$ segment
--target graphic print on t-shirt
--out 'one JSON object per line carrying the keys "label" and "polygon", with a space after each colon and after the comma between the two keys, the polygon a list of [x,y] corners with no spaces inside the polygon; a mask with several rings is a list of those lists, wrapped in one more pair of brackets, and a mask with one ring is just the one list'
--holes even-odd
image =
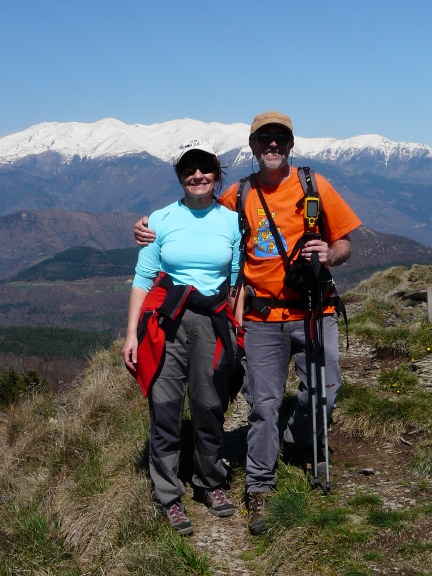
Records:
{"label": "graphic print on t-shirt", "polygon": [[[254,248],[254,256],[260,257],[279,256],[279,254],[276,243],[270,229],[269,222],[265,216],[265,212],[263,208],[258,208],[257,212],[259,217],[258,225],[253,236]],[[287,251],[287,243],[279,228],[277,228],[283,244],[285,251]],[[274,220],[277,214],[273,212],[271,214]]]}

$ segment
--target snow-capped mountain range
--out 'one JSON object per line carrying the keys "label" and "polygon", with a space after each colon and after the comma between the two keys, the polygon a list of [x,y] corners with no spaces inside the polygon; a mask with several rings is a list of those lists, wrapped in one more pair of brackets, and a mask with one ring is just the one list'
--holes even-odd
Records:
{"label": "snow-capped mountain range", "polygon": [[[232,124],[208,123],[186,118],[152,125],[127,125],[115,119],[107,119],[92,123],[42,123],[17,133],[0,138],[0,216],[25,213],[30,210],[47,210],[54,209],[105,212],[127,211],[139,214],[148,214],[178,198],[179,184],[170,163],[178,156],[180,145],[197,138],[211,143],[225,168],[227,185],[256,170],[256,163],[251,162],[251,152],[248,145],[249,126],[241,123]],[[394,142],[377,135],[361,135],[344,140],[329,138],[303,138],[295,135],[293,166],[308,165],[326,177],[358,215],[366,227],[381,232],[402,235],[432,247],[432,148],[422,144]]]}
{"label": "snow-capped mountain range", "polygon": [[[191,119],[175,120],[148,125],[137,124],[129,125],[115,119],[109,118],[92,123],[69,122],[65,123],[49,122],[38,124],[16,133],[0,138],[0,164],[11,164],[27,156],[40,154],[51,151],[60,154],[67,163],[74,157],[93,159],[114,157],[146,153],[163,161],[170,162],[178,155],[180,145],[190,140],[198,138],[210,142],[217,153],[221,155],[234,151],[236,155],[233,161],[233,166],[251,158],[251,154],[248,144],[249,126],[243,123],[225,124],[215,122],[207,123]],[[432,159],[432,148],[423,144],[395,142],[378,135],[360,135],[344,140],[329,138],[303,138],[296,135],[294,153],[298,157],[315,159],[325,162],[349,162],[354,156],[366,154],[380,157],[385,165],[392,159],[404,162],[414,159]]]}

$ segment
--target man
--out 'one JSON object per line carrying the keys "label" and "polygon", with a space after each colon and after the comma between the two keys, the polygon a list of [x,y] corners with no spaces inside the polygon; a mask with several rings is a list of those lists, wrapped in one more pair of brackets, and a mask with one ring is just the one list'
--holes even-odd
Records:
{"label": "man", "polygon": [[[285,389],[290,359],[295,356],[296,371],[301,381],[297,393],[296,405],[283,435],[283,440],[288,452],[309,454],[313,439],[310,395],[311,379],[308,371],[311,322],[308,306],[299,305],[300,295],[284,281],[285,275],[284,263],[275,244],[268,220],[257,192],[259,186],[288,253],[305,233],[305,221],[303,207],[304,193],[295,168],[289,166],[288,159],[294,144],[293,126],[289,117],[276,111],[270,111],[256,116],[251,125],[249,144],[259,166],[259,171],[247,195],[244,210],[250,232],[246,240],[246,256],[244,268],[244,284],[246,288],[246,306],[243,321],[245,332],[245,348],[248,368],[242,393],[250,404],[246,474],[246,486],[249,514],[249,529],[253,535],[262,533],[266,527],[266,503],[276,485],[276,464],[280,446],[278,423],[279,413]],[[325,225],[325,238],[313,237],[304,244],[301,255],[310,262],[314,253],[323,266],[337,266],[347,261],[352,250],[348,234],[362,223],[324,177],[315,174]],[[325,378],[327,402],[326,417],[330,419],[341,384],[339,364],[337,316],[332,305],[323,308],[323,330],[325,346]],[[237,182],[219,198],[218,202],[236,211]],[[134,227],[137,240],[151,241],[151,235],[144,235],[141,221]],[[317,436],[323,432],[322,411],[317,411]],[[258,309],[248,304],[259,301]]]}

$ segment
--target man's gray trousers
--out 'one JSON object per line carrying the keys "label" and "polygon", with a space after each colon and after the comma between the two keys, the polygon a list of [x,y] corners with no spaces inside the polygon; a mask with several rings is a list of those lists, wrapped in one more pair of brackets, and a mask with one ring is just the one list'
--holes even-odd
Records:
{"label": "man's gray trousers", "polygon": [[[246,486],[248,492],[264,492],[276,487],[276,464],[280,446],[278,422],[287,379],[290,360],[295,356],[295,370],[301,381],[297,390],[296,405],[288,421],[288,425],[283,434],[284,440],[302,447],[312,444],[313,436],[310,388],[311,384],[310,361],[310,320],[284,322],[263,322],[245,321],[246,376],[242,392],[251,407],[248,417],[248,449],[246,467]],[[341,385],[341,377],[339,365],[337,314],[324,316],[323,323],[325,354],[325,378],[327,402],[327,417],[329,421],[335,405],[336,397]],[[323,427],[321,396],[321,379],[319,362],[317,357],[316,367],[317,387],[317,435],[321,434]]]}

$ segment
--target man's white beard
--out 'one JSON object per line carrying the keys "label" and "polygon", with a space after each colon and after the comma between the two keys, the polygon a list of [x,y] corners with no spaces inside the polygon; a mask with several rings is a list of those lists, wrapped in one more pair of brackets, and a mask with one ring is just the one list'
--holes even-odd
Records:
{"label": "man's white beard", "polygon": [[276,163],[275,164],[275,160],[267,160],[267,159],[264,154],[263,154],[259,163],[260,165],[264,167],[268,170],[276,170],[287,164],[287,157],[284,155],[280,155],[280,160]]}

